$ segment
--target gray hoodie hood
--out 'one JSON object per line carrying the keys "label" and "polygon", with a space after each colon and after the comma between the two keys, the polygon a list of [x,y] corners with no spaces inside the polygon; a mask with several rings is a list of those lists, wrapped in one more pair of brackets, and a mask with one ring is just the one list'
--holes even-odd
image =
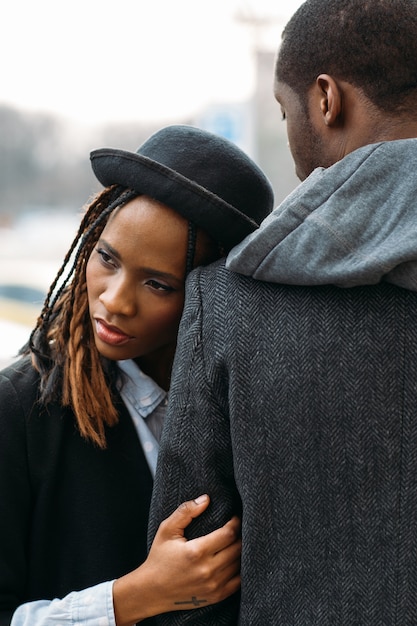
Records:
{"label": "gray hoodie hood", "polygon": [[417,139],[407,139],[369,145],[354,151],[328,169],[318,168],[284,200],[262,224],[260,228],[249,236],[228,254],[227,268],[263,281],[297,285],[321,285],[330,284],[343,287],[375,284],[384,280],[417,292]]}

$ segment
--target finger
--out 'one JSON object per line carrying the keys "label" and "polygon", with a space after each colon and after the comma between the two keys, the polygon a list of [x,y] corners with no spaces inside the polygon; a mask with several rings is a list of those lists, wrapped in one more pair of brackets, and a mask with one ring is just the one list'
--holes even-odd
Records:
{"label": "finger", "polygon": [[193,519],[197,517],[205,511],[209,505],[210,499],[206,493],[197,498],[183,503],[161,524],[160,528],[162,533],[175,537],[184,537],[184,529],[190,524]]}
{"label": "finger", "polygon": [[240,578],[240,571],[241,565],[240,558],[238,558],[231,562],[219,572],[216,573],[216,577],[219,582],[219,586],[224,586],[230,579]]}
{"label": "finger", "polygon": [[228,597],[234,593],[238,591],[241,585],[241,579],[240,574],[237,574],[226,581],[220,589],[220,595],[217,601],[219,602]]}
{"label": "finger", "polygon": [[240,521],[236,516],[230,520],[222,527],[202,536],[189,541],[190,547],[193,542],[195,544],[195,548],[207,554],[215,554],[224,550],[239,540],[240,532]]}
{"label": "finger", "polygon": [[[227,597],[238,590],[241,583],[240,568],[241,564],[239,558],[228,564],[229,565],[220,571],[216,570],[211,577],[211,582],[210,597],[211,601],[218,602]],[[214,587],[212,586],[214,581],[216,583]]]}
{"label": "finger", "polygon": [[241,521],[239,517],[235,516],[234,515],[224,526],[233,529],[231,530],[237,534],[235,535],[240,535],[241,527]]}
{"label": "finger", "polygon": [[213,557],[220,567],[221,567],[223,563],[226,567],[230,561],[231,562],[236,560],[240,560],[242,549],[242,542],[239,538],[236,541],[228,546],[222,550],[214,554]]}

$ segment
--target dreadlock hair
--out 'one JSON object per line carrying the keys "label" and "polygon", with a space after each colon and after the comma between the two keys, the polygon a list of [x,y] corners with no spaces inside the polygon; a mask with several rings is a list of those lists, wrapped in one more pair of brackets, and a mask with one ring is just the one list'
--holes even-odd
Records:
{"label": "dreadlock hair", "polygon": [[417,68],[417,0],[306,0],[295,13],[284,29],[276,65],[276,80],[290,86],[302,100],[310,87],[321,73],[326,73],[352,84],[361,89],[367,98],[380,109],[389,113],[402,111],[416,114]]}
{"label": "dreadlock hair", "polygon": [[101,357],[95,345],[89,314],[86,281],[86,264],[94,247],[112,212],[118,207],[139,194],[114,185],[100,193],[88,208],[81,222],[78,232],[48,293],[36,325],[31,334],[28,345],[22,352],[31,352],[33,364],[40,374],[40,401],[45,404],[58,400],[62,405],[71,407],[74,412],[79,430],[82,436],[93,441],[101,448],[105,448],[105,425],[114,425],[118,419],[112,392],[114,380],[111,363]]}

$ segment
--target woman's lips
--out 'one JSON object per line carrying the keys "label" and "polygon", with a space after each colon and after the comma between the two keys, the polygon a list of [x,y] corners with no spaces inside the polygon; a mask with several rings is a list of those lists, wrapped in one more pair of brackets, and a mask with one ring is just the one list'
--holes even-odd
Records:
{"label": "woman's lips", "polygon": [[99,319],[95,319],[96,327],[96,332],[99,339],[105,343],[112,345],[123,345],[133,338],[132,337],[124,333],[115,327],[107,325],[104,321]]}

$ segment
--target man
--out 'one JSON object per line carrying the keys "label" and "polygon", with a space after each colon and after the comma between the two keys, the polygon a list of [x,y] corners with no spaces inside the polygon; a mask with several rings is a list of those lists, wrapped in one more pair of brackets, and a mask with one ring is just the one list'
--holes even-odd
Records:
{"label": "man", "polygon": [[[257,626],[415,626],[417,622],[417,48],[417,0],[306,0],[285,28],[276,66],[275,94],[286,122],[290,147],[302,183],[258,229],[228,255],[227,263],[195,272],[189,281],[187,304],[179,337],[169,414],[163,438],[153,508],[152,529],[182,501],[198,493],[210,493],[212,503],[205,517],[196,522],[192,536],[208,532],[224,523],[234,512],[242,515],[241,597],[185,614],[173,612],[160,623]],[[205,598],[183,599],[202,605]]]}

